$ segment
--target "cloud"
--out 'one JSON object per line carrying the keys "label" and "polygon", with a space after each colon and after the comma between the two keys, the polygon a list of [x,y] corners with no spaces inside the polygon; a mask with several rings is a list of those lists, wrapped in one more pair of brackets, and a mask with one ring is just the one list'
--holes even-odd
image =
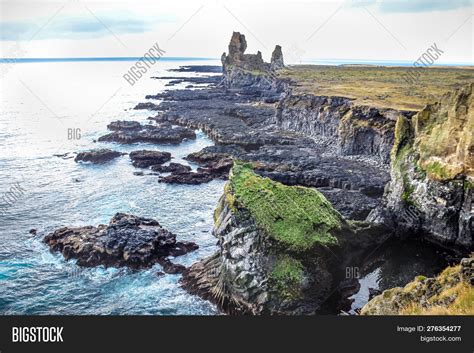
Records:
{"label": "cloud", "polygon": [[34,39],[88,39],[114,35],[128,34],[150,32],[158,25],[164,23],[175,22],[175,16],[163,15],[151,18],[145,18],[136,16],[129,14],[109,14],[105,15],[89,13],[79,17],[61,17],[55,18],[48,22],[48,19],[37,19],[37,21],[14,21],[0,22],[0,40],[30,40],[34,35]]}
{"label": "cloud", "polygon": [[473,0],[350,0],[353,7],[364,7],[375,6],[379,12],[394,13],[414,13],[421,12],[442,11],[455,10],[455,9],[473,6]]}

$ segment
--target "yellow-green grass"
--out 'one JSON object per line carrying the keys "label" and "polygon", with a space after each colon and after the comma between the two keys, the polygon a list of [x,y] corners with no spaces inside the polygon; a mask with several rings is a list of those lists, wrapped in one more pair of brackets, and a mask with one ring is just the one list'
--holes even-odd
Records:
{"label": "yellow-green grass", "polygon": [[[389,67],[356,65],[352,66],[330,66],[308,65],[296,65],[279,71],[279,77],[288,78],[294,82],[294,92],[298,94],[310,94],[328,96],[340,96],[354,99],[356,104],[390,109],[419,111],[428,103],[434,102],[445,93],[474,81],[474,67],[434,67],[419,69],[407,67]],[[406,77],[407,71],[420,73],[417,80],[413,83],[408,83]]]}

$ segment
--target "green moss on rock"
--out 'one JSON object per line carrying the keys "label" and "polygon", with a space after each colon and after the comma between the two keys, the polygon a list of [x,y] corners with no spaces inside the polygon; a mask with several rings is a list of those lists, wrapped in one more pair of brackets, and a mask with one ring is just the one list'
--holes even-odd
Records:
{"label": "green moss on rock", "polygon": [[292,299],[290,300],[298,299],[301,295],[301,287],[303,280],[303,275],[304,273],[303,266],[300,261],[288,256],[283,256],[278,258],[274,268],[269,277],[269,286],[281,299]]}
{"label": "green moss on rock", "polygon": [[250,164],[245,164],[241,162],[235,162],[230,174],[230,179],[226,197],[230,207],[247,209],[254,219],[258,227],[265,231],[268,235],[289,249],[295,251],[305,251],[318,245],[329,246],[338,244],[338,239],[332,234],[341,228],[343,221],[342,216],[336,211],[328,200],[317,190],[298,186],[287,186],[260,176],[254,173]]}

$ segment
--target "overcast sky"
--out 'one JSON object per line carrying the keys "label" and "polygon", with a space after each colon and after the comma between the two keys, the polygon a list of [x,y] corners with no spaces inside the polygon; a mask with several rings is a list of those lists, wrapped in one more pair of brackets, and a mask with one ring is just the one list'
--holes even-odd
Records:
{"label": "overcast sky", "polygon": [[268,61],[275,44],[282,45],[286,62],[295,63],[300,61],[329,59],[414,61],[434,42],[444,52],[439,62],[452,62],[473,63],[473,0],[448,0],[440,1],[418,0],[288,1],[253,0],[249,1],[192,0],[108,1],[17,1],[1,1],[1,24],[0,31],[1,57],[89,57],[140,56],[157,42],[168,56],[207,57],[218,58],[226,49],[233,30],[246,34],[248,45],[247,52],[252,53],[260,50]]}

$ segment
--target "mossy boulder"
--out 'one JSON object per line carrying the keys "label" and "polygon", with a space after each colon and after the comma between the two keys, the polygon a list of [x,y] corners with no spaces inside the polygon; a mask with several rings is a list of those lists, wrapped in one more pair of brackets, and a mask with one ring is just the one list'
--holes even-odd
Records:
{"label": "mossy boulder", "polygon": [[344,221],[341,216],[321,193],[315,189],[296,186],[287,186],[267,178],[263,178],[252,171],[251,165],[237,162],[231,172],[228,193],[233,196],[227,197],[232,200],[230,206],[234,208],[244,208],[248,210],[259,227],[285,248],[299,252],[308,250],[318,245],[326,246],[337,245],[338,241],[333,232],[340,230]]}
{"label": "mossy boulder", "polygon": [[375,239],[383,240],[377,232],[370,232],[368,225],[345,221],[326,198],[316,189],[293,186],[287,186],[256,174],[251,164],[235,161],[230,176],[214,214],[214,234],[219,240],[220,249],[215,255],[192,266],[183,276],[183,284],[186,289],[218,304],[221,309],[230,313],[273,314],[316,314],[335,286],[334,278],[343,274],[347,262],[353,265],[360,254],[355,248],[364,249],[376,243]]}

